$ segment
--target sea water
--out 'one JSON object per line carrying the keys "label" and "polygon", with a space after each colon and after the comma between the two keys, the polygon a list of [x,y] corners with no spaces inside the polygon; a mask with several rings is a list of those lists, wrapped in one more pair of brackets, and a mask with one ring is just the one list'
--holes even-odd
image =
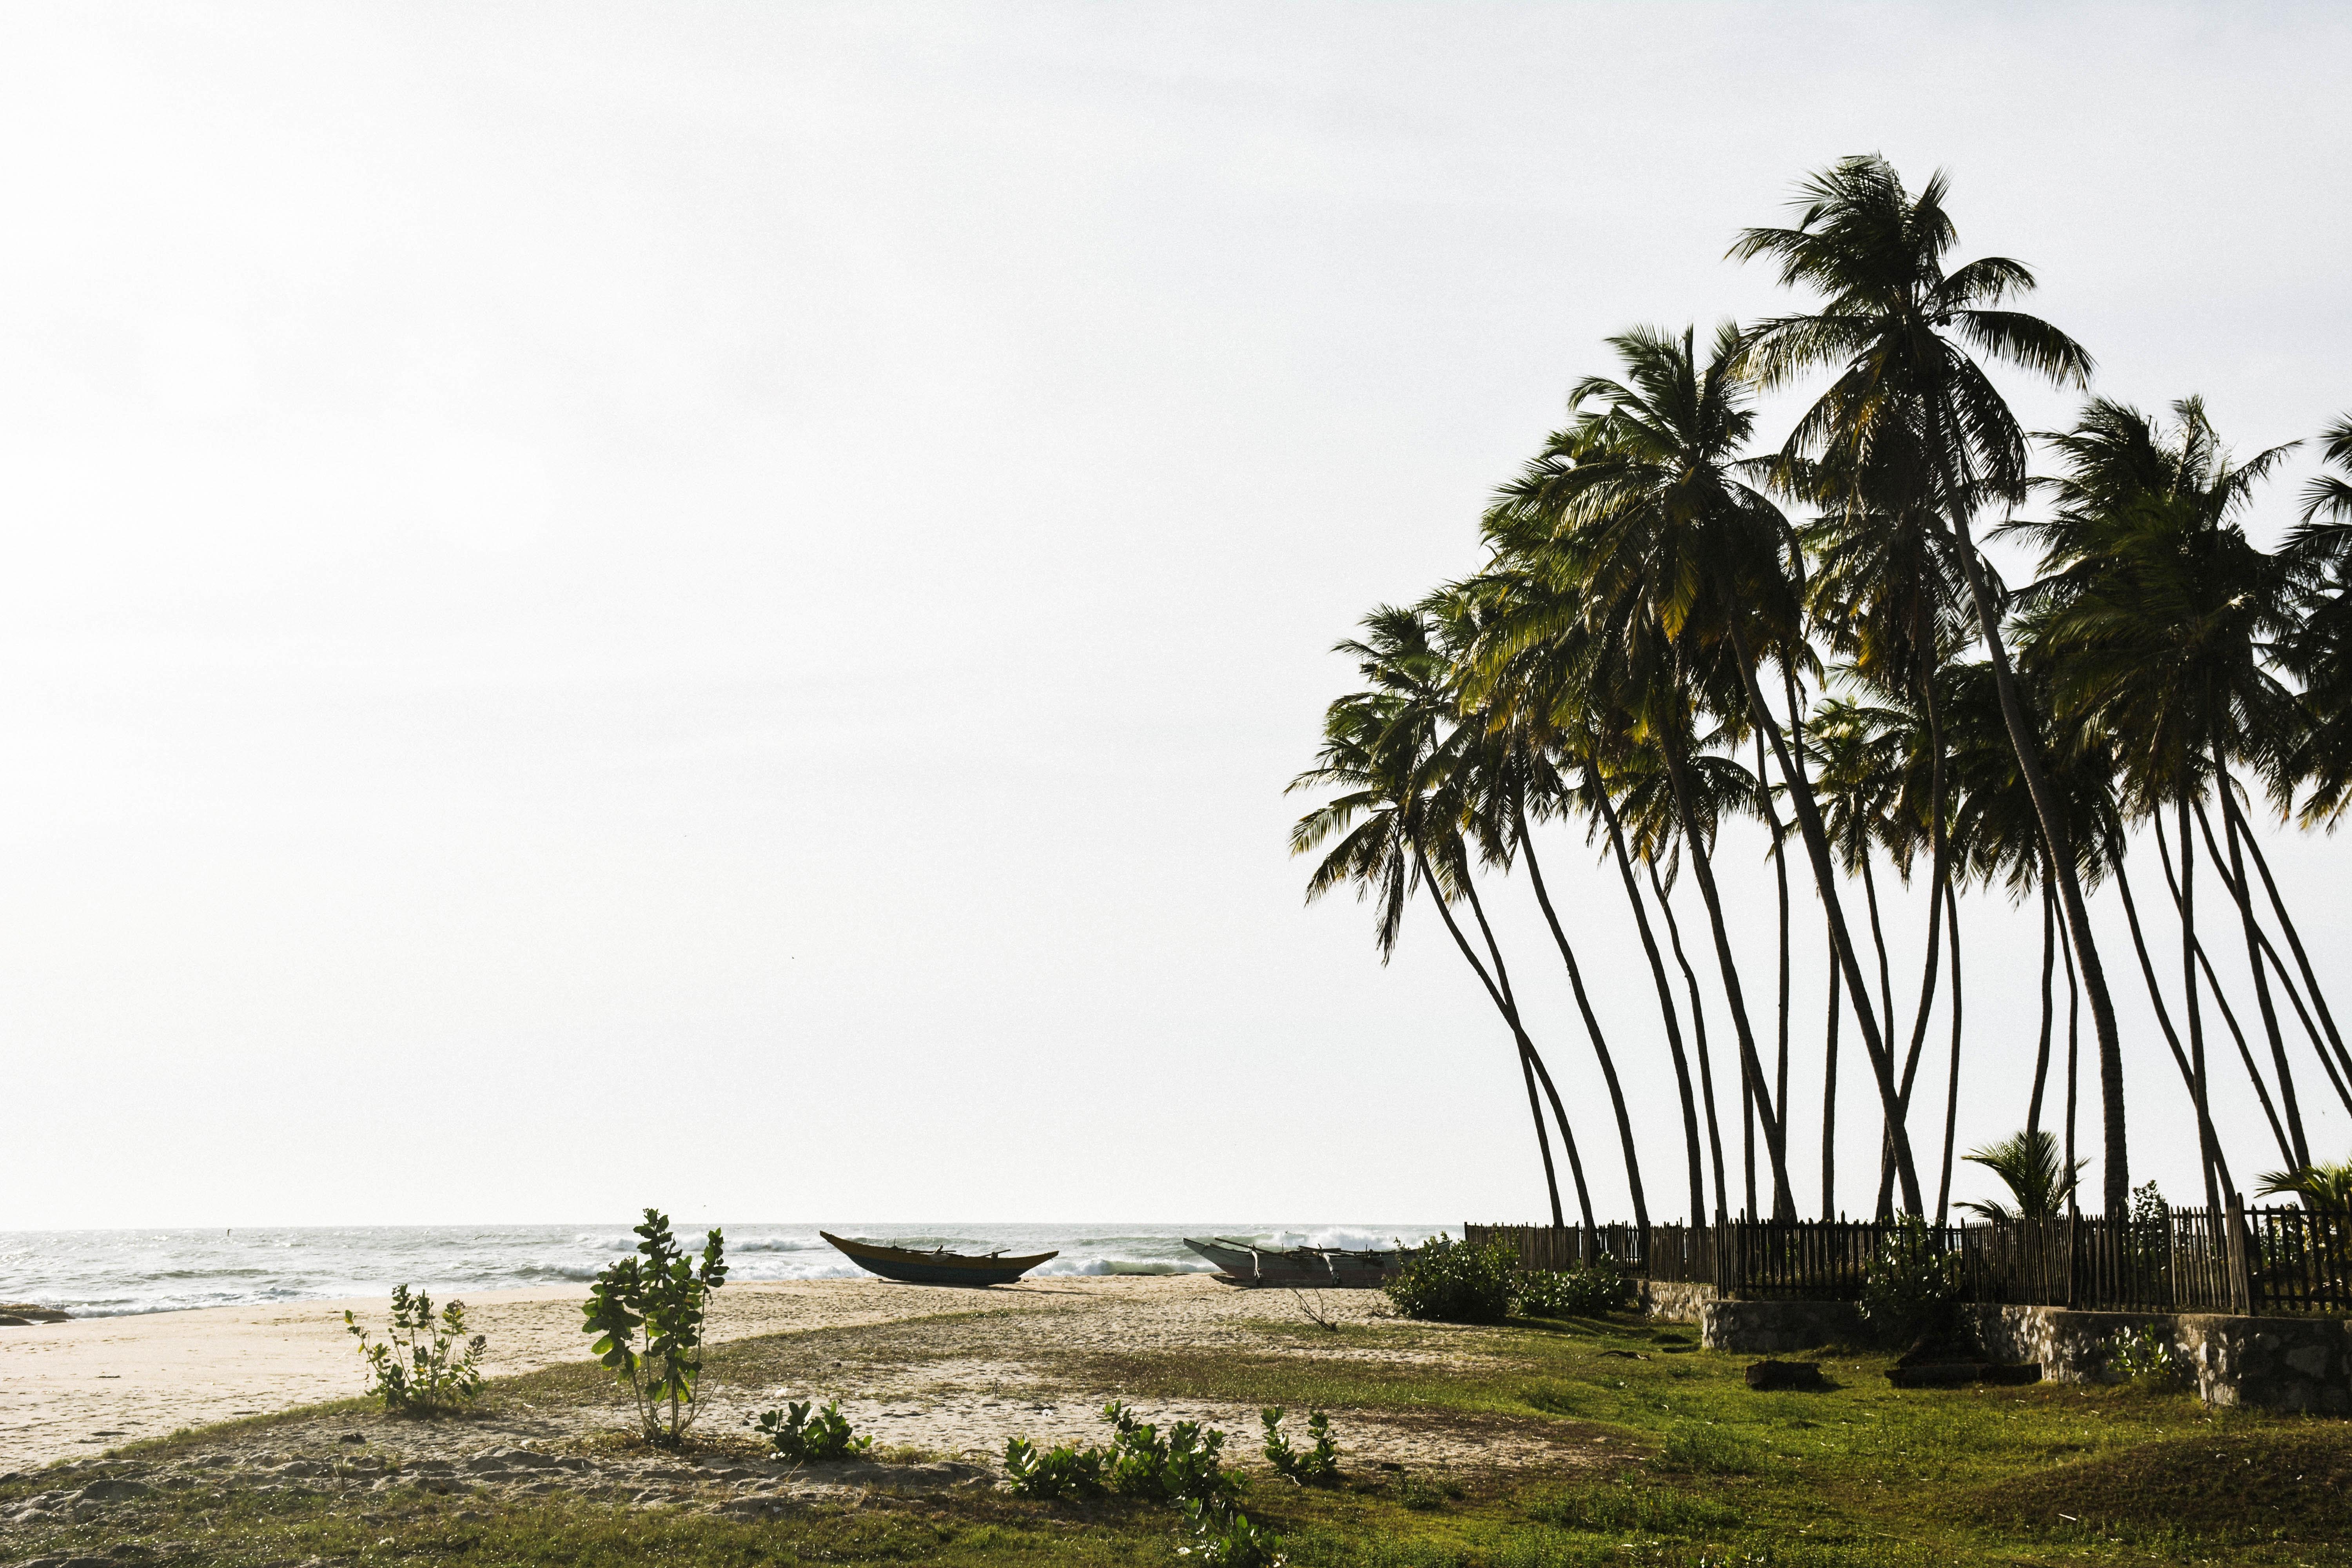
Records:
{"label": "sea water", "polygon": [[[627,1222],[576,1225],[110,1230],[0,1232],[0,1301],[30,1302],[79,1316],[106,1316],[193,1308],[388,1294],[399,1283],[427,1289],[437,1297],[514,1289],[558,1289],[589,1280],[603,1266],[637,1245]],[[1203,1223],[1191,1225],[863,1224],[843,1221],[822,1226],[845,1237],[963,1252],[1060,1253],[1034,1272],[1046,1275],[1164,1274],[1210,1270],[1213,1267],[1183,1246],[1182,1237],[1229,1237],[1277,1247],[1385,1247],[1450,1231],[1442,1225]],[[856,1277],[864,1272],[821,1238],[814,1224],[724,1225],[730,1279],[770,1280]],[[681,1243],[698,1249],[706,1225],[676,1226]]]}

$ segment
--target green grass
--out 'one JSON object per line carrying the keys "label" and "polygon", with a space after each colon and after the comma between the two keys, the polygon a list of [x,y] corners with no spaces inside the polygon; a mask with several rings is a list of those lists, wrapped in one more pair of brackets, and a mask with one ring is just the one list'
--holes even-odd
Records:
{"label": "green grass", "polygon": [[[1686,1329],[1589,1321],[1461,1330],[1405,1323],[1273,1332],[1263,1352],[1057,1355],[1036,1367],[1050,1384],[1087,1396],[1209,1400],[1331,1412],[1349,1479],[1330,1491],[1254,1479],[1243,1507],[1280,1534],[1298,1568],[1559,1568],[1586,1564],[1780,1568],[2009,1568],[2011,1564],[2352,1563],[2352,1424],[2205,1409],[2190,1398],[2076,1385],[1896,1392],[1874,1353],[1824,1353],[1833,1386],[1824,1393],[1753,1393],[1743,1384],[1745,1359],[1694,1350]],[[371,1521],[314,1498],[165,1494],[122,1506],[108,1524],[16,1531],[0,1541],[0,1563],[42,1553],[99,1552],[126,1538],[187,1547],[155,1558],[159,1568],[323,1562],[358,1568],[533,1568],[638,1562],[724,1568],[772,1563],[1180,1564],[1169,1511],[1132,1503],[1035,1504],[995,1493],[807,1507],[765,1522],[558,1499],[520,1506],[475,1498],[389,1505]],[[783,1336],[729,1347],[709,1373],[744,1385],[822,1365],[842,1378],[957,1352],[954,1334],[935,1323]],[[1390,1470],[1346,1461],[1350,1415],[1366,1413],[1464,1439],[1547,1437],[1569,1456],[1555,1468]],[[562,1367],[493,1385],[489,1401],[608,1403],[613,1390],[599,1371]],[[40,1482],[0,1486],[0,1513]],[[1254,1454],[1255,1431],[1233,1432],[1229,1451]]]}

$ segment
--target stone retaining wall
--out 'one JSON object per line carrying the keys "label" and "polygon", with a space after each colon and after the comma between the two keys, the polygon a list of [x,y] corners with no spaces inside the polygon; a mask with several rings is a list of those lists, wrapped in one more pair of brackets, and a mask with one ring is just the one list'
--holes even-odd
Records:
{"label": "stone retaining wall", "polygon": [[2200,1394],[2208,1405],[2352,1415],[2352,1324],[2339,1319],[2086,1311],[2044,1307],[1976,1307],[1969,1310],[1988,1351],[2001,1360],[2041,1361],[2046,1376],[2055,1381],[2085,1382],[2104,1380],[2108,1345],[2122,1333],[2147,1327],[2168,1337],[2196,1368]]}
{"label": "stone retaining wall", "polygon": [[1644,1316],[1651,1319],[1690,1323],[1700,1323],[1703,1306],[1716,1300],[1716,1288],[1710,1283],[1643,1280],[1638,1283],[1637,1300]]}
{"label": "stone retaining wall", "polygon": [[[2147,1327],[2166,1334],[2196,1368],[2200,1396],[2211,1405],[2352,1415],[2352,1321],[2336,1318],[2096,1311],[2040,1306],[1980,1305],[1963,1310],[1990,1358],[2007,1363],[2039,1363],[2051,1382],[2105,1381],[2109,1347],[2120,1335]],[[1855,1304],[1847,1302],[1719,1300],[1712,1284],[1643,1280],[1638,1288],[1638,1303],[1648,1319],[1699,1324],[1702,1345],[1727,1352],[1773,1355],[1837,1344],[1866,1342],[1868,1336]]]}

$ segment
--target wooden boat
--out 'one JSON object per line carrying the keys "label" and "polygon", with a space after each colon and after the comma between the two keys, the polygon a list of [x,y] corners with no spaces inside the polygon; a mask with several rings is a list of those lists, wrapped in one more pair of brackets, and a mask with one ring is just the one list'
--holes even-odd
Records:
{"label": "wooden boat", "polygon": [[1412,1252],[1303,1247],[1286,1249],[1258,1247],[1251,1243],[1221,1237],[1204,1241],[1187,1237],[1183,1243],[1239,1284],[1301,1289],[1331,1287],[1374,1288],[1393,1278]]}
{"label": "wooden boat", "polygon": [[1023,1257],[1005,1257],[1002,1251],[976,1257],[949,1253],[942,1248],[924,1251],[850,1240],[820,1230],[822,1237],[864,1268],[886,1278],[918,1284],[980,1287],[1010,1282],[1059,1254],[1055,1251]]}

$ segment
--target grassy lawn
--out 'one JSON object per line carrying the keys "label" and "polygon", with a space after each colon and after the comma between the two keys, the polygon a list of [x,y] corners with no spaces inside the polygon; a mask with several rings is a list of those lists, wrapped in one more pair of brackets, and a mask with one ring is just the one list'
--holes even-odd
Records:
{"label": "grassy lawn", "polygon": [[[2206,1410],[2190,1397],[2074,1385],[1896,1392],[1874,1354],[1824,1352],[1835,1386],[1824,1393],[1752,1394],[1741,1379],[1748,1359],[1699,1351],[1689,1328],[1579,1321],[1466,1331],[1396,1322],[1340,1329],[1271,1326],[1255,1349],[1063,1355],[1040,1370],[1071,1396],[1187,1399],[1328,1410],[1345,1452],[1350,1413],[1376,1412],[1471,1439],[1534,1434],[1580,1459],[1537,1468],[1349,1466],[1342,1487],[1304,1491],[1253,1468],[1244,1505],[1301,1567],[1541,1568],[1571,1564],[1932,1565],[2189,1563],[2352,1564],[2352,1424]],[[275,1495],[229,1489],[163,1491],[116,1505],[102,1520],[0,1527],[0,1562],[113,1553],[114,1563],[280,1564],[855,1563],[1180,1563],[1175,1520],[1165,1508],[1128,1501],[1036,1504],[987,1489],[795,1504],[777,1518],[751,1520],[576,1496]],[[943,1344],[937,1323],[792,1335],[723,1347],[710,1373],[755,1384],[782,1363],[876,1365]],[[609,1400],[602,1376],[564,1367],[495,1384],[485,1406]],[[217,1428],[142,1446],[126,1457],[160,1463],[222,1440]],[[36,1476],[0,1485],[0,1517],[49,1483]],[[1233,1431],[1228,1455],[1255,1460],[1255,1432]]]}

